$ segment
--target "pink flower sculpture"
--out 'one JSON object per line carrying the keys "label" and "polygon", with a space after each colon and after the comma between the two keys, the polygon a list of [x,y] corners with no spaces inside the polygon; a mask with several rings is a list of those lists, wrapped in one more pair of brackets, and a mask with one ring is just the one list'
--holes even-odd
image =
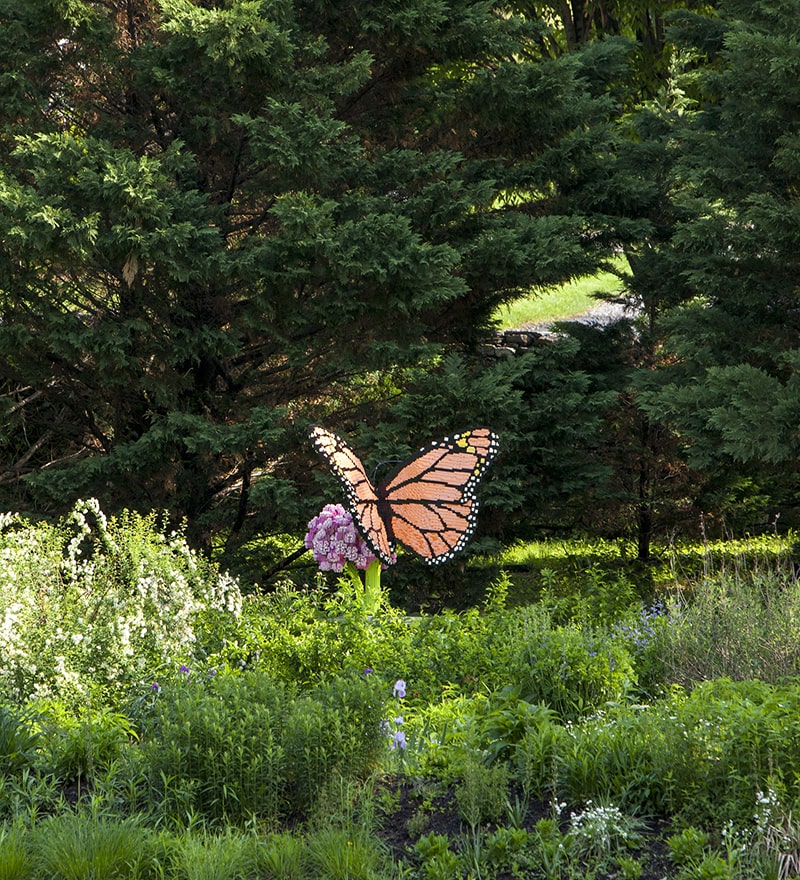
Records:
{"label": "pink flower sculpture", "polygon": [[321,570],[341,572],[347,562],[351,562],[359,569],[366,570],[376,559],[355,527],[351,514],[340,504],[327,504],[320,513],[308,523],[308,531],[304,540],[305,547],[312,550],[314,558]]}

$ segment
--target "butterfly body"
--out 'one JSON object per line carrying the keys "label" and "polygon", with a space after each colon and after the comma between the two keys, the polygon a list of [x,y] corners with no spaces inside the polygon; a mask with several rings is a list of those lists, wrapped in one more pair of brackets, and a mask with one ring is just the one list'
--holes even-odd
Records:
{"label": "butterfly body", "polygon": [[396,544],[402,544],[431,565],[447,561],[465,546],[475,529],[478,504],[475,489],[498,450],[498,436],[487,428],[480,428],[452,435],[430,443],[403,465],[382,485],[374,488],[360,459],[341,438],[324,428],[314,426],[309,433],[316,446],[344,487],[350,511],[357,527],[375,555],[387,564],[393,561]]}

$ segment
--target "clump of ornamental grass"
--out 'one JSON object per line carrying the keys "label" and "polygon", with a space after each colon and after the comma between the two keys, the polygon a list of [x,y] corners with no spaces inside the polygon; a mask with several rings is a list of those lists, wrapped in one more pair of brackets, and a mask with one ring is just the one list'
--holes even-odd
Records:
{"label": "clump of ornamental grass", "polygon": [[318,880],[377,880],[386,875],[382,870],[389,860],[388,852],[376,836],[361,828],[347,827],[343,828],[329,827],[320,830],[310,837],[308,847],[308,856],[311,875]]}
{"label": "clump of ornamental grass", "polygon": [[786,574],[736,572],[702,579],[687,596],[671,600],[666,607],[670,625],[661,631],[660,657],[668,681],[691,688],[695,683],[724,677],[736,680],[757,679],[777,683],[797,676],[800,671],[800,581]]}
{"label": "clump of ornamental grass", "polygon": [[31,834],[35,860],[40,865],[45,876],[54,880],[116,880],[121,877],[138,877],[148,858],[149,832],[134,819],[119,820],[102,816],[85,815],[80,813],[67,813],[60,816],[53,816],[42,822]]}
{"label": "clump of ornamental grass", "polygon": [[261,672],[227,673],[186,667],[150,694],[150,705],[140,707],[141,746],[139,750],[146,765],[149,785],[148,802],[161,817],[196,815],[207,822],[243,825],[255,820],[274,828],[292,817],[304,816],[314,808],[334,778],[364,778],[374,769],[387,747],[379,725],[384,717],[384,686],[375,674],[359,674],[328,678],[306,692]]}
{"label": "clump of ornamental grass", "polygon": [[243,880],[256,875],[256,849],[252,835],[244,835],[228,828],[224,833],[216,834],[194,832],[185,834],[175,848],[173,859],[175,876],[191,880]]}
{"label": "clump of ornamental grass", "polygon": [[25,839],[26,833],[21,826],[6,828],[0,828],[0,880],[27,880],[33,876],[34,866],[32,855]]}
{"label": "clump of ornamental grass", "polygon": [[302,839],[288,832],[280,832],[268,837],[257,851],[257,863],[265,869],[268,876],[273,877],[277,880],[304,880],[308,877],[307,864],[308,858],[307,849]]}
{"label": "clump of ornamental grass", "polygon": [[217,616],[237,616],[242,600],[237,583],[193,552],[180,532],[163,532],[155,514],[145,517],[129,511],[108,520],[95,499],[79,502],[70,514],[54,525],[43,523],[31,524],[16,516],[3,516],[0,526],[0,695],[20,703],[33,698],[56,698],[76,706],[105,702],[120,704],[141,683],[154,680],[162,670],[205,650],[197,634]]}

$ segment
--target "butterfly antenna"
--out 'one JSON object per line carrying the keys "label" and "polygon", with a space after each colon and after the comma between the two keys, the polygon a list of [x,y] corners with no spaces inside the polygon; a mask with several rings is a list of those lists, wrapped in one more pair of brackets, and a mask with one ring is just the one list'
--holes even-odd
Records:
{"label": "butterfly antenna", "polygon": [[389,460],[384,460],[378,463],[373,470],[371,478],[373,485],[378,485],[378,472],[383,469],[391,465],[397,465],[402,463],[403,459],[387,459]]}

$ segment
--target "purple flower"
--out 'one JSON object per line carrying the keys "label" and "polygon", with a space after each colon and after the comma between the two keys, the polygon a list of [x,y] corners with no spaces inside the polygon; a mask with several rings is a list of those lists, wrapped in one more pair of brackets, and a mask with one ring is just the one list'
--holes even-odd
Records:
{"label": "purple flower", "polygon": [[641,609],[638,618],[629,625],[618,626],[617,631],[621,633],[636,650],[643,651],[649,647],[656,637],[656,631],[657,621],[666,615],[666,610],[662,603],[658,602],[650,606]]}
{"label": "purple flower", "polygon": [[160,686],[157,682],[153,682],[151,686],[151,690],[155,692],[161,691],[160,690]]}
{"label": "purple flower", "polygon": [[391,744],[391,749],[398,749],[396,748],[404,749],[407,747],[406,736],[403,731],[396,731],[393,736]]}
{"label": "purple flower", "polygon": [[402,699],[406,696],[406,684],[404,680],[400,679],[401,680],[397,680],[394,686],[393,693],[394,697]]}
{"label": "purple flower", "polygon": [[179,671],[181,673],[187,676],[188,676],[190,672],[190,668],[189,667],[185,665],[181,665]]}
{"label": "purple flower", "polygon": [[365,668],[363,672],[364,675],[368,675],[373,673],[373,669],[368,667],[369,668]]}
{"label": "purple flower", "polygon": [[320,513],[308,523],[308,531],[304,539],[305,547],[312,550],[314,558],[321,570],[341,572],[347,562],[353,562],[358,569],[366,569],[376,559],[356,529],[351,514],[340,505],[327,504]]}

